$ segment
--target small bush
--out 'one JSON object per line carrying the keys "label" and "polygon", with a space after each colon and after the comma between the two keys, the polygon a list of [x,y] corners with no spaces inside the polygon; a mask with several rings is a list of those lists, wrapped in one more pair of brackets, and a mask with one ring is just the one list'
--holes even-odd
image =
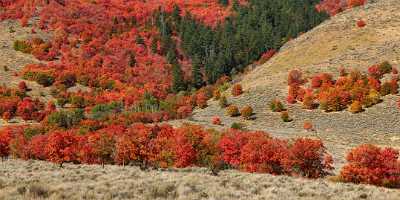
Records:
{"label": "small bush", "polygon": [[274,112],[281,112],[286,110],[284,106],[280,100],[276,99],[272,101],[271,101],[269,106],[273,113]]}
{"label": "small bush", "polygon": [[305,96],[304,94],[303,103],[303,108],[306,109],[311,109],[309,110],[316,108],[317,106],[317,104],[315,102],[315,98],[312,92],[313,91],[308,91],[310,92],[306,92]]}
{"label": "small bush", "polygon": [[47,73],[43,72],[36,72],[28,71],[23,74],[23,78],[27,80],[34,81],[41,85],[45,87],[51,86],[54,82],[55,80],[53,76]]}
{"label": "small bush", "polygon": [[232,95],[236,97],[236,96],[240,96],[243,92],[242,86],[239,84],[235,84],[232,89],[232,92],[231,90]]}
{"label": "small bush", "polygon": [[357,27],[361,28],[366,26],[366,22],[363,20],[358,20],[356,24],[357,24]]}
{"label": "small bush", "polygon": [[199,92],[196,96],[196,103],[199,108],[203,109],[207,107],[208,106],[207,102],[208,98],[206,94],[204,93],[206,92]]}
{"label": "small bush", "polygon": [[363,111],[362,105],[360,101],[355,101],[350,105],[349,110],[351,113],[358,113]]}
{"label": "small bush", "polygon": [[253,110],[251,106],[244,106],[240,111],[241,116],[245,119],[250,119],[250,118],[253,114]]}
{"label": "small bush", "polygon": [[290,118],[289,113],[288,111],[284,111],[282,112],[281,113],[281,118],[283,121],[284,122],[290,122],[294,120]]}
{"label": "small bush", "polygon": [[25,41],[15,40],[17,41],[14,41],[13,47],[15,51],[19,51],[25,53],[31,53],[32,49],[31,43],[30,45],[29,42]]}
{"label": "small bush", "polygon": [[212,118],[212,124],[217,125],[221,125],[221,119],[217,116],[216,116]]}
{"label": "small bush", "polygon": [[331,155],[327,153],[326,149],[321,140],[317,140],[304,138],[299,138],[291,145],[290,150],[289,156],[285,162],[286,170],[290,173],[310,178],[316,178],[323,177],[330,174],[333,167],[333,160]]}
{"label": "small bush", "polygon": [[305,121],[303,125],[303,128],[307,131],[312,131],[313,129],[313,124],[309,121]]}
{"label": "small bush", "polygon": [[221,98],[221,94],[219,90],[220,89],[217,89],[213,91],[213,96],[215,100],[219,100]]}
{"label": "small bush", "polygon": [[238,107],[234,105],[229,105],[231,106],[227,107],[226,111],[227,115],[231,117],[235,117],[239,115],[240,115]]}
{"label": "small bush", "polygon": [[240,123],[235,122],[231,124],[231,128],[234,129],[239,130],[243,130],[245,127],[245,125],[241,123]]}

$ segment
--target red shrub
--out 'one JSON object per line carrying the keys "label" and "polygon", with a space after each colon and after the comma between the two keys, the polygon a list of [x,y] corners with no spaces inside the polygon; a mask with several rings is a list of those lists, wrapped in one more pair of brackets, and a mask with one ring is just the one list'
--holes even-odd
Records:
{"label": "red shrub", "polygon": [[8,128],[4,128],[0,129],[0,156],[1,158],[8,157],[10,153],[10,147],[9,149],[10,142],[14,136],[15,133],[14,132],[12,128],[6,127]]}
{"label": "red shrub", "polygon": [[272,139],[266,136],[265,137],[249,138],[249,141],[241,148],[240,155],[240,165],[245,171],[250,172],[255,172],[277,174],[284,174],[284,168],[283,164],[286,157],[289,153],[288,150],[288,146],[286,141],[277,139]]}
{"label": "red shrub", "polygon": [[177,117],[178,119],[182,119],[190,116],[193,110],[191,106],[182,106],[178,108],[177,113]]}
{"label": "red shrub", "polygon": [[25,120],[34,120],[41,121],[43,118],[44,117],[39,111],[43,110],[44,106],[39,100],[34,100],[34,101],[29,98],[25,98],[24,100],[18,103],[16,114],[21,117]]}
{"label": "red shrub", "polygon": [[360,6],[365,4],[367,0],[347,0],[348,6],[351,7],[355,7]]}
{"label": "red shrub", "polygon": [[27,87],[26,83],[24,81],[20,81],[22,82],[19,82],[18,87],[19,90],[23,92],[26,92],[28,88]]}
{"label": "red shrub", "polygon": [[109,163],[108,164],[112,163],[113,159],[113,154],[115,145],[115,141],[114,140],[113,135],[118,135],[111,132],[106,132],[106,134],[103,128],[102,130],[98,130],[98,131],[87,136],[86,147],[87,148],[91,150],[86,153],[90,152],[89,156],[85,156],[88,157],[97,158],[93,160],[91,160],[92,163],[103,164]]}
{"label": "red shrub", "polygon": [[56,131],[49,134],[47,139],[47,143],[44,147],[44,152],[45,150],[47,160],[61,165],[66,162],[74,162],[78,160],[78,146],[79,138],[71,131]]}
{"label": "red shrub", "polygon": [[317,140],[302,138],[295,140],[294,145],[291,145],[290,150],[289,156],[285,162],[285,167],[288,172],[292,174],[299,175],[310,178],[314,178],[323,177],[331,172],[329,171],[333,169],[331,156],[327,153],[325,148],[321,140]]}
{"label": "red shrub", "polygon": [[311,87],[314,88],[318,88],[322,86],[322,78],[321,80],[320,76],[314,76],[311,81]]}
{"label": "red shrub", "polygon": [[[199,138],[196,138],[200,135],[187,135],[188,134],[194,134],[192,133],[186,133],[185,130],[179,130],[175,135],[174,140],[175,146],[174,151],[175,157],[176,155],[174,162],[175,167],[181,168],[185,167],[192,166],[196,163],[196,154],[197,154],[196,150],[194,146],[198,141]],[[192,141],[191,142],[190,138],[192,136],[194,140]]]}
{"label": "red shrub", "polygon": [[305,121],[303,125],[303,128],[308,131],[314,130],[313,129],[313,124],[311,122],[307,121]]}
{"label": "red shrub", "polygon": [[13,115],[17,109],[17,106],[20,99],[17,97],[3,97],[1,98],[0,99],[0,114],[2,114],[2,115],[6,112],[11,113],[9,114]]}
{"label": "red shrub", "polygon": [[47,158],[46,152],[44,151],[43,147],[46,146],[48,137],[47,135],[37,135],[33,137],[32,137],[29,144],[30,154],[30,158],[36,159],[39,160],[46,160]]}
{"label": "red shrub", "polygon": [[364,5],[366,2],[366,0],[323,0],[318,4],[317,4],[316,8],[318,12],[326,12],[330,15],[333,16],[341,12],[346,9],[353,7]]}
{"label": "red shrub", "polygon": [[365,21],[361,20],[358,20],[357,23],[357,27],[361,28],[366,26],[366,25]]}
{"label": "red shrub", "polygon": [[25,160],[29,159],[30,155],[29,150],[29,142],[27,138],[25,137],[23,132],[21,131],[22,132],[17,132],[10,141],[9,146],[11,155],[16,158],[20,158]]}
{"label": "red shrub", "polygon": [[196,99],[196,104],[199,108],[203,109],[207,107],[207,100],[210,98],[208,98],[206,93],[204,92],[199,92],[198,94],[197,92]]}
{"label": "red shrub", "polygon": [[236,96],[240,96],[243,92],[242,87],[240,84],[235,84],[232,89],[232,95],[236,97]]}
{"label": "red shrub", "polygon": [[286,99],[289,104],[295,104],[296,102],[296,101],[295,97],[288,95]]}
{"label": "red shrub", "polygon": [[368,84],[371,88],[377,90],[375,91],[380,91],[381,85],[381,81],[373,77],[369,76],[368,79]]}
{"label": "red shrub", "polygon": [[247,144],[250,138],[256,138],[255,140],[258,138],[264,138],[269,137],[268,134],[267,134],[263,132],[245,133],[241,131],[237,130],[231,130],[224,134],[220,140],[218,145],[221,151],[221,156],[223,161],[228,164],[235,167],[239,167],[241,162],[240,159],[241,154],[241,150],[243,146]]}
{"label": "red shrub", "polygon": [[7,111],[8,112],[4,112],[2,116],[3,119],[7,121],[11,119],[12,118],[12,114],[11,113]]}
{"label": "red shrub", "polygon": [[128,162],[134,161],[138,159],[137,152],[138,154],[138,148],[133,139],[133,138],[127,135],[123,135],[116,138],[115,149],[115,155],[114,159],[115,163],[124,165],[130,163]]}
{"label": "red shrub", "polygon": [[340,175],[343,180],[347,182],[359,183],[363,183],[389,187],[400,188],[400,161],[398,160],[399,152],[391,148],[380,148],[376,146],[372,145],[362,145],[352,150],[347,156],[348,163],[341,169]]}
{"label": "red shrub", "polygon": [[250,106],[244,106],[240,111],[241,116],[245,119],[250,119],[253,114],[253,108]]}
{"label": "red shrub", "polygon": [[217,125],[221,125],[221,120],[218,116],[214,116],[216,117],[213,117],[212,122],[212,124]]}
{"label": "red shrub", "polygon": [[288,75],[288,85],[291,86],[295,85],[297,86],[301,85],[305,83],[305,81],[302,77],[302,72],[298,70],[291,70]]}
{"label": "red shrub", "polygon": [[272,50],[269,50],[263,54],[257,63],[258,64],[263,64],[265,63],[274,56],[277,52],[275,49],[270,49]]}
{"label": "red shrub", "polygon": [[297,100],[302,101],[304,97],[305,93],[305,91],[301,86],[294,84],[293,85],[289,85],[289,89],[287,99],[288,103],[292,104],[296,102]]}

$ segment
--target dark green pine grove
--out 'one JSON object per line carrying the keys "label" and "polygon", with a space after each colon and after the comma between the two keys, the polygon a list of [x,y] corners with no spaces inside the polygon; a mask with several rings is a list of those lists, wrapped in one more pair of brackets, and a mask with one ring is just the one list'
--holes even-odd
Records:
{"label": "dark green pine grove", "polygon": [[[182,41],[181,47],[185,54],[192,59],[193,63],[191,86],[197,88],[203,86],[204,82],[213,83],[223,75],[230,75],[234,73],[242,71],[244,67],[259,59],[262,54],[271,49],[278,49],[286,42],[290,39],[297,37],[300,33],[305,32],[316,26],[328,17],[326,14],[319,13],[315,10],[315,6],[320,0],[250,0],[247,5],[241,6],[235,1],[233,8],[236,14],[228,18],[221,24],[216,27],[209,27],[195,20],[190,14],[186,14],[185,17],[180,17],[180,10],[177,6],[172,13],[168,14],[161,11],[157,14],[157,25],[161,34],[161,43],[163,52],[168,52],[167,59],[173,66],[174,81],[173,86],[174,91],[186,89],[189,83],[185,83],[182,79],[182,71],[174,58],[176,50],[176,45],[172,43],[171,35],[174,34],[178,35]],[[228,1],[220,0],[220,4],[227,5]]]}

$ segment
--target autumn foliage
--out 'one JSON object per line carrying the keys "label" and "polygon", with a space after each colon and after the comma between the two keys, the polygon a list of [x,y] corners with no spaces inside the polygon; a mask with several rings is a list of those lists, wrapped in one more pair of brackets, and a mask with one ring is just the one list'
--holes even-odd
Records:
{"label": "autumn foliage", "polygon": [[348,73],[342,70],[341,75],[342,75],[335,80],[332,75],[325,73],[321,73],[313,76],[309,84],[305,83],[308,81],[303,80],[301,72],[294,70],[289,73],[288,81],[289,85],[288,95],[287,99],[289,103],[301,102],[304,109],[313,109],[319,107],[319,108],[328,112],[333,111],[340,111],[348,108],[349,112],[356,113],[361,112],[365,108],[370,107],[381,102],[381,96],[398,93],[398,79],[395,74],[392,74],[391,80],[382,83],[384,76],[390,74],[394,69],[389,62],[383,62],[383,63],[369,67],[367,75],[357,70],[352,70]]}
{"label": "autumn foliage", "polygon": [[243,90],[241,85],[239,84],[235,84],[232,89],[231,93],[234,97],[239,96],[243,93]]}
{"label": "autumn foliage", "polygon": [[37,99],[33,99],[27,96],[26,93],[27,88],[24,82],[19,83],[19,89],[13,89],[4,87],[0,87],[0,117],[6,120],[9,120],[14,117],[20,117],[24,120],[31,120],[42,121],[48,113],[45,111],[45,107],[43,103]]}
{"label": "autumn foliage", "polygon": [[358,20],[356,24],[357,24],[357,27],[361,28],[366,26],[366,22],[363,20]]}
{"label": "autumn foliage", "polygon": [[322,0],[318,5],[317,3],[316,9],[320,12],[325,12],[332,16],[333,16],[349,8],[360,6],[364,5],[367,1],[368,0]]}
{"label": "autumn foliage", "polygon": [[233,168],[250,172],[255,172],[292,175],[316,178],[326,175],[330,172],[332,163],[321,141],[309,139],[299,139],[293,142],[285,140],[272,138],[267,132],[250,132],[231,129],[223,132],[219,132],[212,130],[206,130],[200,126],[186,124],[177,129],[167,125],[161,125],[147,126],[143,124],[134,124],[130,126],[120,125],[101,126],[83,134],[76,129],[64,130],[52,130],[46,134],[38,127],[9,127],[0,129],[0,149],[1,157],[13,156],[24,159],[32,159],[45,160],[59,164],[68,163],[136,165],[147,167],[151,166],[158,167],[176,167],[180,168],[193,166],[208,167],[216,167],[218,163],[225,163]]}
{"label": "autumn foliage", "polygon": [[247,105],[248,106],[243,106],[245,107],[241,108],[240,112],[241,116],[245,119],[250,119],[253,114],[253,109],[252,107]]}
{"label": "autumn foliage", "polygon": [[236,167],[238,167],[246,171],[277,174],[283,174],[303,176],[313,178],[324,176],[329,173],[332,168],[332,159],[326,152],[325,148],[320,140],[302,139],[298,139],[291,145],[289,141],[272,138],[268,134],[261,132],[252,132],[244,134],[243,132],[236,130],[232,130],[223,136],[219,144],[222,151],[222,158],[224,162]]}
{"label": "autumn foliage", "polygon": [[353,149],[348,153],[347,158],[348,164],[344,166],[340,173],[340,177],[347,182],[370,184],[394,188],[400,188],[400,167],[399,154],[398,150],[390,148],[382,148],[372,145],[365,144]]}

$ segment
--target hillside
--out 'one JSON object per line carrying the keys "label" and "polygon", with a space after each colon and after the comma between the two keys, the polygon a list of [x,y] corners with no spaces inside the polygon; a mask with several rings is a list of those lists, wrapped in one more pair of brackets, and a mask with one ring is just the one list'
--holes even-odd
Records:
{"label": "hillside", "polygon": [[[244,76],[240,82],[243,86],[245,93],[238,97],[230,97],[228,101],[238,106],[251,105],[254,109],[256,119],[249,121],[238,118],[233,118],[225,116],[225,110],[220,108],[217,101],[209,101],[209,108],[196,110],[191,121],[205,125],[210,123],[213,116],[220,116],[223,124],[228,128],[234,122],[240,122],[247,124],[247,128],[253,130],[264,130],[278,136],[285,137],[308,136],[321,138],[334,156],[338,168],[344,161],[345,152],[355,146],[365,143],[371,143],[385,146],[400,147],[400,124],[399,120],[400,112],[396,104],[399,97],[395,95],[385,96],[383,103],[366,109],[365,113],[353,114],[346,111],[340,112],[325,113],[318,109],[310,111],[302,109],[300,104],[288,105],[289,112],[294,121],[289,123],[282,122],[279,114],[270,112],[268,103],[275,98],[285,101],[287,94],[287,80],[288,72],[292,69],[300,69],[309,76],[319,72],[332,72],[338,75],[338,68],[342,66],[356,68],[366,71],[369,66],[385,61],[389,61],[396,67],[400,67],[400,53],[399,49],[400,43],[400,13],[396,12],[400,7],[394,0],[382,0],[365,6],[345,11],[326,21],[312,30],[285,44],[273,58],[263,65],[257,67]],[[316,131],[308,132],[303,129],[303,124],[306,120],[312,122]],[[363,28],[357,28],[356,23],[359,19],[363,19],[367,25]]]}

